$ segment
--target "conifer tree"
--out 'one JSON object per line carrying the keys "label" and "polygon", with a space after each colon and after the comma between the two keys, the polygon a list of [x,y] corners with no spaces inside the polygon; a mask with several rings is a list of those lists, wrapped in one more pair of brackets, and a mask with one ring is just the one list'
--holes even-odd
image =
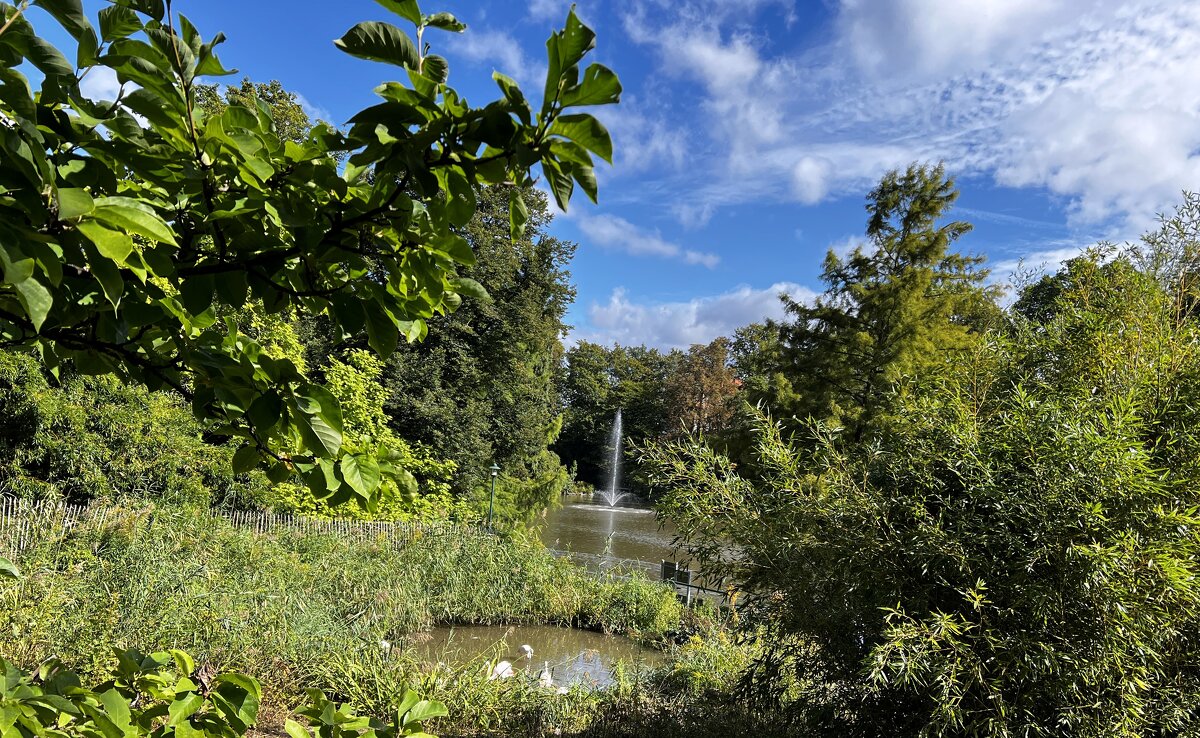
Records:
{"label": "conifer tree", "polygon": [[964,221],[942,222],[958,195],[953,180],[945,175],[944,167],[912,164],[903,172],[892,170],[867,197],[867,246],[855,248],[844,260],[831,250],[826,257],[822,279],[828,289],[809,306],[785,297],[786,309],[794,321],[781,326],[783,370],[796,394],[794,400],[776,403],[776,411],[790,412],[802,420],[811,417],[839,424],[856,439],[886,414],[897,382],[937,364],[947,352],[967,347],[980,317],[995,309],[991,290],[982,286],[988,272],[981,268],[982,258],[953,252],[950,247],[972,227]]}

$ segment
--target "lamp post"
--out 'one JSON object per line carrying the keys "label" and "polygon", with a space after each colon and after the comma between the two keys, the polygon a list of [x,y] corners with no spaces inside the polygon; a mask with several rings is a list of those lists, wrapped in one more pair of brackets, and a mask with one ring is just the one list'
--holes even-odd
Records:
{"label": "lamp post", "polygon": [[487,520],[489,530],[492,529],[496,478],[501,468],[494,462],[490,467],[491,481],[491,492],[489,502],[489,508]]}

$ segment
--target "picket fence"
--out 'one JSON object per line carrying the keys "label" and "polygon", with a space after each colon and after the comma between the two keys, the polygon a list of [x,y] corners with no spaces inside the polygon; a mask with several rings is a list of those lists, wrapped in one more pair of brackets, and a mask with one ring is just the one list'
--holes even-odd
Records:
{"label": "picket fence", "polygon": [[[361,521],[345,519],[323,519],[245,510],[212,510],[209,520],[224,520],[236,527],[259,534],[291,531],[304,534],[324,534],[355,541],[404,545],[421,536],[462,535],[479,530],[462,524],[450,523]],[[139,515],[139,509],[101,504],[73,505],[59,501],[47,500],[33,502],[14,498],[0,498],[0,555],[13,556],[43,541],[58,539],[83,522],[100,527],[114,519]],[[154,519],[153,508],[147,506],[140,511],[148,522]]]}

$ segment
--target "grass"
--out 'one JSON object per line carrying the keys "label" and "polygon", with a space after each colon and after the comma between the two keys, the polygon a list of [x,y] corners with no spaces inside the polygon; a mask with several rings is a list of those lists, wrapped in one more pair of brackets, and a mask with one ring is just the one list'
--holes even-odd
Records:
{"label": "grass", "polygon": [[728,685],[732,667],[738,663],[728,642],[692,638],[680,648],[678,664],[656,674],[620,669],[615,687],[602,693],[577,688],[560,696],[521,678],[488,682],[481,668],[427,670],[411,653],[380,646],[436,624],[559,624],[600,630],[666,646],[685,624],[693,631],[697,613],[683,611],[670,588],[644,579],[598,579],[567,561],[555,558],[535,541],[502,538],[466,530],[422,537],[400,547],[384,542],[348,542],[331,535],[282,531],[261,535],[238,529],[202,510],[147,506],[109,515],[105,523],[85,522],[64,536],[44,541],[19,557],[26,580],[0,585],[0,655],[28,668],[53,655],[86,677],[100,677],[112,662],[112,648],[182,648],[220,670],[241,670],[261,680],[264,688],[263,724],[277,728],[310,688],[318,688],[366,713],[383,714],[407,685],[449,705],[453,716],[435,727],[445,735],[595,734],[596,725],[626,725],[638,715],[657,719],[687,703],[687,695],[713,695]]}

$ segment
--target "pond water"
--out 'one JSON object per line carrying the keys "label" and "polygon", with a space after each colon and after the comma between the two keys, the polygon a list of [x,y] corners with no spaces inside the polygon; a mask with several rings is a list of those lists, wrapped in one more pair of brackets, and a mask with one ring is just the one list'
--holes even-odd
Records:
{"label": "pond water", "polygon": [[669,522],[662,527],[651,509],[646,506],[623,501],[613,508],[598,498],[568,496],[563,498],[561,507],[550,510],[539,526],[539,537],[548,548],[600,556],[611,559],[636,559],[657,566],[661,561],[676,559],[670,543],[676,530]]}
{"label": "pond water", "polygon": [[[498,661],[509,661],[517,675],[527,674],[531,678],[537,678],[544,669],[549,668],[555,687],[579,684],[601,688],[612,684],[611,668],[619,660],[651,667],[663,663],[667,657],[659,651],[641,646],[627,639],[588,631],[550,626],[445,626],[410,637],[409,644],[418,657],[429,663],[441,662],[457,668],[477,666],[481,673],[488,673]],[[521,645],[529,645],[533,651],[532,658],[526,659],[521,652]]]}

